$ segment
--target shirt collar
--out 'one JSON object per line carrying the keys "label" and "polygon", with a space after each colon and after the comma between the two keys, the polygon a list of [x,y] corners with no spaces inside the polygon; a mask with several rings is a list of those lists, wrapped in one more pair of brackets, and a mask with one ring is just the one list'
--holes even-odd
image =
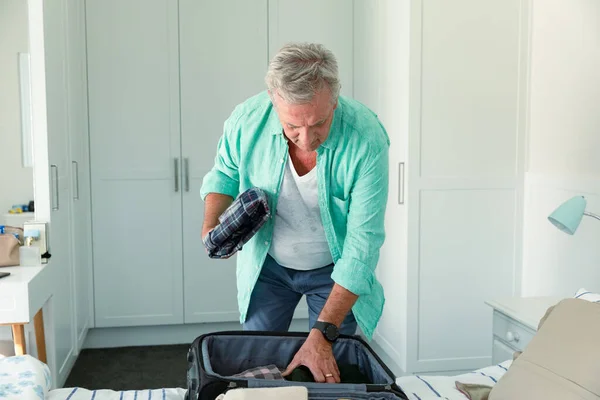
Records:
{"label": "shirt collar", "polygon": [[[337,142],[341,133],[342,125],[341,121],[342,119],[343,112],[340,102],[334,112],[333,119],[328,137],[321,146],[328,149],[334,149]],[[273,135],[283,135],[283,128],[276,111],[271,102],[268,109],[269,115],[265,126],[265,130]]]}

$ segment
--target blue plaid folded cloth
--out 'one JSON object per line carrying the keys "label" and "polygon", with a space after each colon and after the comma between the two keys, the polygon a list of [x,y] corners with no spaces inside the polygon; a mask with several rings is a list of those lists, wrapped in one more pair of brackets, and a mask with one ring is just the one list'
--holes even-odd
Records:
{"label": "blue plaid folded cloth", "polygon": [[256,379],[277,380],[284,380],[281,370],[275,365],[269,363],[269,365],[252,368],[240,373],[232,376],[238,378]]}
{"label": "blue plaid folded cloth", "polygon": [[208,252],[209,258],[227,258],[231,256],[241,249],[256,233],[266,222],[270,217],[270,210],[268,204],[266,193],[261,189],[257,188],[251,188],[239,195],[237,199],[227,209],[219,218],[219,224],[203,238],[203,242]]}

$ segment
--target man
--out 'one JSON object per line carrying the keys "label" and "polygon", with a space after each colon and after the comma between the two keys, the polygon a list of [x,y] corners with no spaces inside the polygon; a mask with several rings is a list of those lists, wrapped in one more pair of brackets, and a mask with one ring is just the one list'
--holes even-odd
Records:
{"label": "man", "polygon": [[267,193],[273,216],[244,247],[237,259],[237,278],[239,307],[244,330],[287,331],[301,296],[306,295],[309,312],[309,337],[283,374],[288,375],[298,365],[308,366],[317,382],[340,382],[339,371],[332,353],[332,344],[339,333],[354,334],[358,325],[370,339],[382,313],[384,302],[383,288],[374,275],[384,237],[384,218],[388,192],[388,161],[389,139],[384,128],[373,112],[357,102],[339,95],[340,85],[336,59],[330,51],[317,44],[290,44],[281,49],[270,63],[266,79],[268,90],[249,99],[237,107],[225,123],[213,168],[204,179],[201,192],[205,205],[205,218],[202,231],[203,238],[219,223],[218,218],[241,192],[256,186]]}

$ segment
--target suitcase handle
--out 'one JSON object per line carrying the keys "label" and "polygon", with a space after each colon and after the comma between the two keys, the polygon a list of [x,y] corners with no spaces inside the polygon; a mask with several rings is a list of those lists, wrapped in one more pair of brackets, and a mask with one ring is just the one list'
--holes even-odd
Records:
{"label": "suitcase handle", "polygon": [[328,383],[304,382],[281,380],[251,379],[247,380],[249,388],[264,388],[271,387],[294,386],[303,386],[309,389],[315,389],[321,391],[326,391],[330,390],[337,391],[360,392],[367,392],[367,385],[363,384],[342,384],[342,383],[333,385]]}

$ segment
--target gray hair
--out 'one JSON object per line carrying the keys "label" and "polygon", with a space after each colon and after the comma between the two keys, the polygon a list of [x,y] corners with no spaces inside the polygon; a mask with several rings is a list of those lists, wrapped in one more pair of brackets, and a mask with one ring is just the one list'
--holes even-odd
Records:
{"label": "gray hair", "polygon": [[315,94],[326,85],[330,89],[332,103],[337,102],[341,86],[338,75],[338,66],[337,61],[333,53],[322,45],[314,43],[291,43],[284,46],[273,58],[270,62],[265,81],[272,97],[276,93],[288,103],[293,104],[304,104],[310,102]]}

